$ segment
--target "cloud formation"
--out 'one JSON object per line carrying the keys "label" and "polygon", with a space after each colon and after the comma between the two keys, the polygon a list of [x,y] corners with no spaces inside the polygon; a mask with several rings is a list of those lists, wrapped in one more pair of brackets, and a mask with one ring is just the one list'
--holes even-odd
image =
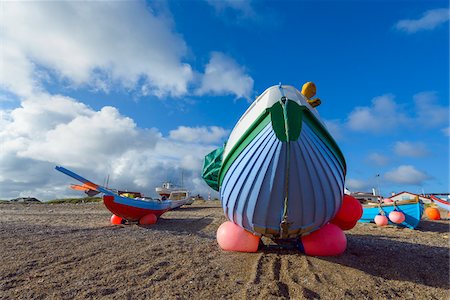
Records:
{"label": "cloud formation", "polygon": [[432,30],[441,25],[445,23],[449,20],[450,13],[448,8],[440,8],[438,9],[434,9],[426,11],[420,18],[416,19],[407,19],[401,20],[396,23],[394,27],[398,30],[403,31],[409,33],[415,33],[419,31],[428,30]]}
{"label": "cloud formation", "polygon": [[363,180],[348,178],[345,181],[345,185],[351,192],[362,191],[366,191],[371,189],[371,184],[368,182]]}
{"label": "cloud formation", "polygon": [[449,119],[449,107],[440,105],[436,103],[438,98],[436,92],[422,92],[414,95],[413,98],[416,109],[417,120],[422,126],[430,128],[439,126],[448,125]]}
{"label": "cloud formation", "polygon": [[425,144],[421,142],[397,141],[394,146],[394,151],[397,155],[401,156],[410,157],[421,157],[426,156],[430,153],[429,152]]}
{"label": "cloud formation", "polygon": [[389,157],[386,156],[378,153],[372,153],[368,155],[368,160],[378,166],[384,166],[388,164],[389,162]]}
{"label": "cloud formation", "polygon": [[430,178],[427,174],[418,170],[413,166],[409,165],[402,165],[398,167],[389,171],[384,174],[384,179],[391,182],[400,184],[423,185],[424,181]]}
{"label": "cloud formation", "polygon": [[232,0],[223,0],[219,1],[215,0],[207,0],[207,3],[213,7],[218,14],[223,13],[228,10],[234,11],[237,15],[237,17],[242,18],[251,18],[255,16],[255,12],[251,4],[251,0],[238,0],[240,1]]}
{"label": "cloud formation", "polygon": [[245,98],[249,100],[253,93],[253,86],[254,82],[252,78],[246,74],[245,69],[237,64],[231,57],[219,52],[212,52],[210,62],[206,65],[204,74],[201,80],[201,84],[197,91],[197,94],[202,95],[206,94],[219,95],[227,94],[236,95],[236,98]]}
{"label": "cloud formation", "polygon": [[154,12],[148,9],[144,2],[97,2],[81,3],[80,2],[9,2],[3,4],[3,22],[4,34],[2,38],[6,40],[6,61],[12,58],[14,62],[7,62],[6,69],[8,75],[12,69],[17,78],[4,78],[9,87],[17,91],[14,81],[18,78],[21,85],[30,87],[36,85],[31,79],[38,71],[37,67],[41,66],[75,86],[88,86],[99,89],[108,90],[115,84],[119,84],[128,89],[136,88],[142,80],[141,88],[145,87],[150,93],[159,96],[165,95],[180,96],[187,92],[189,82],[194,78],[191,66],[183,61],[187,51],[187,46],[183,39],[175,32],[169,19],[163,16],[156,16]]}
{"label": "cloud formation", "polygon": [[174,140],[178,141],[196,143],[209,144],[213,143],[220,144],[229,133],[229,130],[216,126],[204,127],[193,127],[181,126],[176,129],[169,132],[169,137]]}
{"label": "cloud formation", "polygon": [[[159,5],[142,1],[122,2],[89,2],[85,3],[65,1],[59,2],[44,2],[8,2],[2,4],[1,32],[3,64],[0,76],[0,87],[20,96],[27,96],[43,91],[42,85],[50,81],[58,81],[73,89],[86,88],[107,92],[115,88],[123,88],[144,95],[181,97],[193,93],[194,86],[199,86],[197,73],[187,61],[188,46],[180,34],[175,31],[173,19],[162,10],[154,9]],[[217,52],[213,56],[202,81],[203,91],[216,95],[229,94],[246,98],[251,93],[253,86],[253,79],[231,58]],[[235,75],[244,81],[235,87],[231,86],[230,75]],[[212,81],[224,82],[223,86]]]}
{"label": "cloud formation", "polygon": [[418,93],[413,96],[414,108],[414,113],[407,113],[406,105],[401,104],[396,102],[394,95],[388,94],[373,98],[370,106],[362,106],[354,108],[348,115],[345,125],[348,129],[358,132],[383,133],[395,132],[400,129],[409,127],[413,124],[420,124],[420,126],[427,128],[432,128],[447,125],[449,121],[449,107],[441,105],[436,102],[438,98],[436,93],[427,91]]}
{"label": "cloud formation", "polygon": [[[165,137],[158,130],[139,128],[133,120],[123,115],[114,107],[106,106],[97,111],[72,98],[41,93],[38,97],[25,99],[20,107],[9,111],[1,110],[1,124],[5,125],[0,132],[1,149],[0,156],[0,198],[5,199],[32,195],[40,199],[49,199],[78,194],[70,191],[67,186],[74,181],[52,170],[56,164],[71,168],[88,178],[96,181],[101,184],[107,173],[111,176],[110,182],[114,187],[141,190],[150,195],[154,192],[154,187],[161,184],[161,180],[168,179],[179,183],[182,171],[184,173],[185,185],[190,189],[198,193],[206,193],[210,190],[200,177],[203,156],[221,144],[217,142],[228,131],[220,127],[198,128],[181,127],[173,131],[172,137]],[[196,138],[173,138],[182,133],[193,133],[198,139],[202,132],[206,134],[200,144]]]}
{"label": "cloud formation", "polygon": [[348,116],[347,123],[347,127],[354,131],[365,132],[379,133],[408,123],[408,117],[403,113],[401,108],[394,100],[394,96],[390,94],[385,95],[374,98],[370,107],[368,106],[356,107]]}

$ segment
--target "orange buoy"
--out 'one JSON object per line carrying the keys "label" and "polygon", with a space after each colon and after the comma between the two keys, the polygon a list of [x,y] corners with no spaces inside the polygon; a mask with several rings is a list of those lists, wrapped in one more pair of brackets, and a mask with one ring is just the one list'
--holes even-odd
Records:
{"label": "orange buoy", "polygon": [[114,214],[111,217],[110,222],[111,220],[111,224],[115,225],[119,225],[122,224],[123,219],[120,217]]}
{"label": "orange buoy", "polygon": [[377,215],[376,217],[375,215],[374,221],[377,226],[386,226],[388,223],[388,218],[384,215]]}
{"label": "orange buoy", "polygon": [[219,245],[223,250],[228,251],[251,252],[255,252],[258,250],[260,239],[260,237],[253,234],[241,227],[229,221],[227,221],[220,226],[217,231],[217,241]]}
{"label": "orange buoy", "polygon": [[301,241],[304,249],[305,254],[313,256],[332,256],[341,255],[345,251],[347,244],[347,240],[344,232],[337,226],[330,223],[317,230],[308,235],[301,237]]}
{"label": "orange buoy", "polygon": [[425,209],[425,213],[428,218],[428,219],[433,220],[439,220],[441,219],[440,215],[440,211],[437,208],[433,207],[429,207]]}
{"label": "orange buoy", "polygon": [[397,224],[399,224],[405,221],[405,216],[402,212],[395,210],[389,213],[389,220],[394,223]]}
{"label": "orange buoy", "polygon": [[157,221],[157,216],[151,213],[146,215],[140,219],[139,220],[139,224],[142,225],[151,225],[156,223]]}

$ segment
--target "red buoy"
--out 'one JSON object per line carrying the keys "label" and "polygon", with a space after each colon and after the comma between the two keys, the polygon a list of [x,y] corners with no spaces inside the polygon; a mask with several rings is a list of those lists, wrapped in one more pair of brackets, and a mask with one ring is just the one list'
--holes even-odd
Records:
{"label": "red buoy", "polygon": [[139,220],[139,224],[142,225],[151,225],[156,223],[157,222],[157,218],[155,214],[148,214],[146,215],[140,219]]}
{"label": "red buoy", "polygon": [[111,220],[111,224],[115,225],[119,225],[122,224],[123,219],[120,217],[114,214],[111,217],[110,222]]}
{"label": "red buoy", "polygon": [[247,231],[241,227],[229,221],[227,221],[220,226],[217,231],[217,241],[219,245],[223,250],[228,251],[251,252],[257,252],[260,240],[261,238]]}
{"label": "red buoy", "polygon": [[344,195],[343,200],[342,206],[338,211],[336,216],[329,222],[336,225],[343,230],[347,230],[351,229],[355,226],[357,221],[361,218],[363,211],[362,206],[359,201],[355,198],[349,195]]}
{"label": "red buoy", "polygon": [[347,245],[347,240],[344,232],[337,226],[329,223],[317,230],[308,235],[301,237],[301,241],[304,248],[305,254],[313,256],[334,256],[342,254],[345,250]]}
{"label": "red buoy", "polygon": [[356,221],[351,221],[349,222],[343,221],[339,219],[334,218],[334,219],[329,222],[337,226],[343,230],[349,230],[355,227],[357,223],[357,219]]}

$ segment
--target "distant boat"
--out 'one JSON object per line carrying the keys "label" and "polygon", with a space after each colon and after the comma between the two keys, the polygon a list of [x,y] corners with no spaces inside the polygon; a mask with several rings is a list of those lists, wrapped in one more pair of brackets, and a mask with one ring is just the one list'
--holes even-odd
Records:
{"label": "distant boat", "polygon": [[143,197],[140,192],[117,191],[98,185],[63,167],[57,166],[55,169],[83,183],[83,186],[76,186],[76,190],[84,189],[87,192],[94,191],[104,194],[103,198],[104,204],[114,215],[129,221],[137,221],[146,216],[152,214],[158,217],[169,210],[174,209],[183,205],[190,201],[189,193],[186,191],[172,191],[166,199],[154,199],[147,197]]}
{"label": "distant boat", "polygon": [[416,196],[416,199],[412,199],[406,200],[395,201],[391,203],[373,203],[363,204],[363,214],[359,222],[366,223],[374,223],[374,218],[383,211],[386,216],[395,209],[401,212],[405,215],[405,221],[400,224],[395,224],[389,221],[389,224],[401,226],[413,229],[417,227],[421,219],[424,210],[423,203]]}
{"label": "distant boat", "polygon": [[[183,197],[185,193],[189,193],[187,189],[180,187],[176,186],[169,182],[165,182],[160,186],[155,188],[156,193],[165,199],[170,197],[173,199]],[[184,204],[190,205],[194,202],[191,198]],[[182,196],[177,196],[180,195]]]}
{"label": "distant boat", "polygon": [[436,205],[445,210],[450,211],[450,202],[444,200],[434,196],[435,195],[430,195],[430,198]]}

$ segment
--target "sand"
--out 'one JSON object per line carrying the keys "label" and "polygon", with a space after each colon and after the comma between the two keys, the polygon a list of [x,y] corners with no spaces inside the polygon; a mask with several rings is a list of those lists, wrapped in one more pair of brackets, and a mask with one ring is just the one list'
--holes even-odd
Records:
{"label": "sand", "polygon": [[234,253],[221,251],[216,243],[215,233],[219,225],[226,220],[218,201],[202,201],[163,215],[156,225],[145,227],[134,225],[111,226],[109,222],[110,214],[101,203],[87,204],[0,204],[0,299],[42,299],[46,298],[69,299],[97,299],[101,298],[116,299],[367,299],[449,299],[449,220],[433,221],[423,220],[417,230],[402,229],[394,226],[379,228],[372,224],[358,224],[352,231],[347,231],[348,247],[343,256],[325,258],[309,257],[292,250],[263,250],[257,253]]}

